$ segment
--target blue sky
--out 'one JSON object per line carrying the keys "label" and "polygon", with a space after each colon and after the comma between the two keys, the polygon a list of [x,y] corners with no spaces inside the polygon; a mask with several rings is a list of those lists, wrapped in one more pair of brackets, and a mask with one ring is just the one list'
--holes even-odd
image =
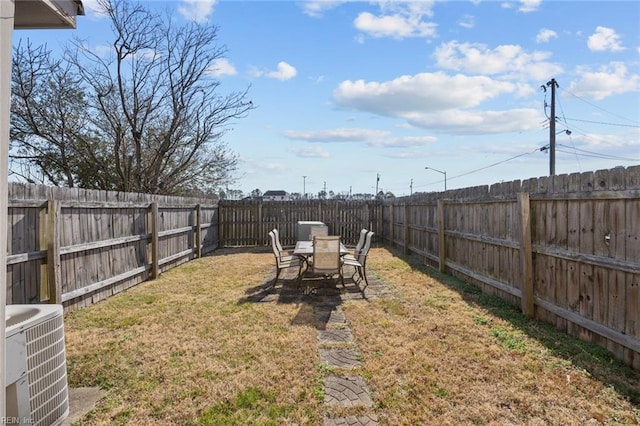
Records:
{"label": "blue sky", "polygon": [[[175,2],[154,1],[145,3],[157,9],[175,8],[175,18],[218,25],[220,41],[229,51],[213,72],[222,81],[221,92],[243,89],[250,85],[249,97],[257,107],[225,135],[225,141],[241,159],[234,190],[282,190],[315,194],[324,189],[338,193],[373,193],[376,188],[399,195],[443,190],[445,171],[448,189],[467,187],[549,175],[549,153],[539,149],[549,144],[549,109],[552,91],[540,89],[553,78],[557,81],[556,104],[556,174],[592,171],[640,164],[640,1],[421,1],[415,2],[315,1],[209,1],[187,0]],[[93,1],[83,0],[88,15],[78,18],[77,30],[15,31],[14,44],[24,37],[53,48],[69,41],[74,33],[97,49],[109,40],[108,23],[92,11]]]}

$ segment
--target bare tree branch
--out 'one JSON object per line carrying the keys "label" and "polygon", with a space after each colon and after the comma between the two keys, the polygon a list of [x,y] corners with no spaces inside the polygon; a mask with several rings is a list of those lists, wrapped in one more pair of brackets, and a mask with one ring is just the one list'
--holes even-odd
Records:
{"label": "bare tree branch", "polygon": [[[220,94],[220,82],[207,73],[226,53],[226,48],[218,43],[218,35],[216,26],[191,24],[175,26],[171,16],[159,17],[139,3],[98,0],[110,20],[114,36],[109,55],[95,50],[86,41],[76,40],[67,49],[64,58],[57,62],[43,62],[27,51],[16,72],[13,84],[21,89],[16,108],[23,118],[12,130],[12,143],[17,147],[14,151],[23,155],[22,159],[40,167],[55,166],[52,171],[44,171],[51,183],[110,189],[155,193],[185,193],[200,190],[216,192],[216,188],[233,181],[232,176],[237,167],[237,157],[223,141],[230,124],[245,117],[255,106],[247,99],[249,90]],[[70,86],[64,98],[75,98],[66,109],[62,103],[44,109],[42,83],[53,70],[57,78],[48,78],[52,93],[64,90],[63,84]],[[77,155],[82,155],[82,161],[74,160]]]}

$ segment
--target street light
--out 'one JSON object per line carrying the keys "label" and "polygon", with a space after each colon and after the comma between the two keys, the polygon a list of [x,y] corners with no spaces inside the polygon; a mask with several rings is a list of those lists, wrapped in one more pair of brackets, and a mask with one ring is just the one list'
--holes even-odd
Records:
{"label": "street light", "polygon": [[427,167],[424,168],[426,169],[435,171],[444,175],[444,189],[446,192],[447,188],[447,184],[446,171],[441,171],[433,168]]}

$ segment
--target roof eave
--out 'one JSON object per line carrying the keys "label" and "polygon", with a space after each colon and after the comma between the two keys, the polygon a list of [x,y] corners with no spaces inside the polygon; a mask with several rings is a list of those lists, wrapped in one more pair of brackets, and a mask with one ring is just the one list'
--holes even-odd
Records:
{"label": "roof eave", "polygon": [[85,15],[84,8],[81,0],[15,0],[14,29],[72,29],[76,28],[76,17]]}

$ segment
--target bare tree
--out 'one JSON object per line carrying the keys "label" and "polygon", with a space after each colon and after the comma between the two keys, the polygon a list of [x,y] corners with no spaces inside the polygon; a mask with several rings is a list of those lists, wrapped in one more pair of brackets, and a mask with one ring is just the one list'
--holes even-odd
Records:
{"label": "bare tree", "polygon": [[[16,140],[18,153],[33,134],[39,136],[39,141],[53,150],[62,159],[67,157],[68,146],[74,146],[73,155],[81,158],[75,163],[58,176],[46,177],[55,184],[151,193],[180,194],[212,190],[233,182],[232,173],[237,169],[237,157],[222,140],[233,121],[244,117],[254,106],[247,98],[248,90],[220,95],[220,81],[212,76],[216,62],[226,54],[226,47],[217,44],[217,27],[192,23],[176,27],[169,14],[163,19],[139,3],[99,0],[99,4],[110,20],[114,36],[109,53],[94,50],[84,41],[76,40],[67,48],[64,58],[57,62],[40,63],[32,54],[28,60],[16,61],[19,72],[14,73],[14,85],[30,76],[42,79],[47,67],[60,70],[68,79],[51,85],[53,91],[67,89],[77,98],[75,103],[66,103],[75,115],[69,113],[74,125],[63,137],[59,130],[57,136],[44,138],[34,120],[24,120],[20,130],[22,138]],[[31,91],[23,90],[22,103],[27,112],[42,88],[37,84]],[[44,120],[59,119],[63,116],[58,110],[42,115]],[[35,167],[43,167],[44,163],[35,155],[30,159]]]}
{"label": "bare tree", "polygon": [[15,50],[12,72],[12,98],[10,134],[12,163],[19,165],[12,170],[29,181],[48,182],[55,185],[76,186],[80,177],[78,167],[82,168],[82,158],[86,152],[94,152],[90,148],[82,146],[82,142],[88,138],[80,136],[90,123],[83,111],[88,107],[80,85],[79,77],[68,64],[53,60],[46,46],[34,47],[28,43],[18,45]]}

